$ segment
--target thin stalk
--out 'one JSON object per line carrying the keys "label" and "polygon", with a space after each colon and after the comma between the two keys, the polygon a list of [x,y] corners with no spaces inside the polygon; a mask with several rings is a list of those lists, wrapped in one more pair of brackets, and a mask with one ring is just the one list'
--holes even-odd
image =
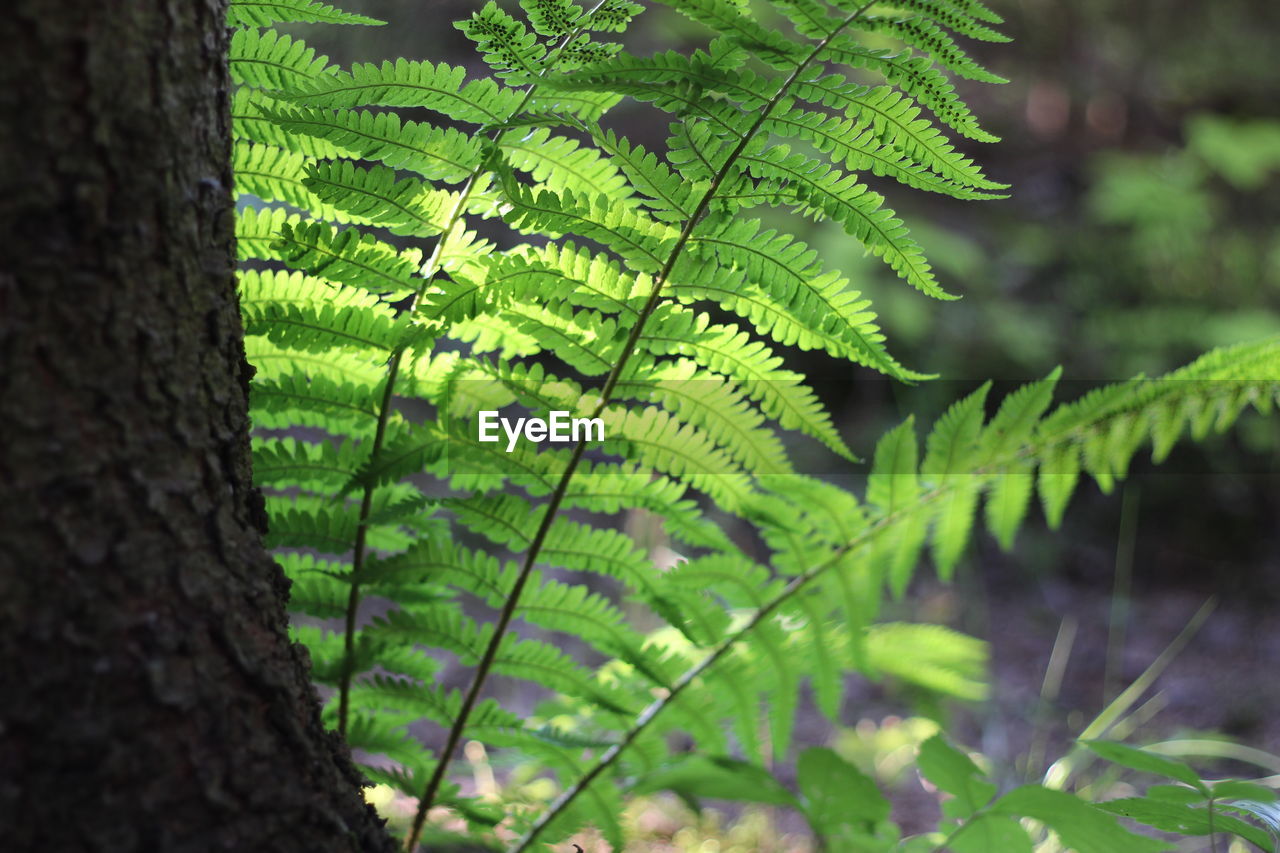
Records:
{"label": "thin stalk", "polygon": [[1215,800],[1211,795],[1207,802],[1207,832],[1210,844],[1210,853],[1217,853],[1218,849],[1214,824],[1214,810]]}
{"label": "thin stalk", "polygon": [[[376,486],[371,484],[364,487],[353,548],[352,579],[344,620],[344,650],[339,687],[338,732],[345,738],[348,729],[350,685],[354,675],[355,640],[355,622],[361,598],[360,575],[367,553],[367,532]],[[464,215],[474,189],[481,176],[487,171],[487,161],[482,161],[468,176],[459,193],[446,225],[423,268],[423,278],[406,311],[412,315],[429,286],[433,284],[440,271],[444,247]],[[386,381],[370,455],[371,460],[376,459],[381,451],[393,402],[395,384],[404,350],[398,349],[389,357]],[[525,89],[523,97],[513,112],[513,116],[521,115],[539,85],[536,80]],[[585,30],[577,29],[563,38],[553,51],[553,56],[581,35]],[[491,140],[498,141],[505,131],[499,128],[492,133]],[[604,5],[607,0],[601,0],[585,14],[592,14]],[[549,62],[539,76],[545,75],[555,62]]]}
{"label": "thin stalk", "polygon": [[[339,688],[338,732],[345,739],[348,727],[350,687],[354,672],[355,646],[355,624],[361,597],[359,579],[361,575],[365,555],[368,526],[367,521],[371,512],[374,493],[373,486],[366,486],[363,493],[355,540],[350,588],[345,614],[344,631],[344,649]],[[398,349],[390,359],[373,442],[372,458],[376,457],[382,446],[391,409],[393,390],[402,354]]]}
{"label": "thin stalk", "polygon": [[1116,723],[1180,653],[1216,608],[1217,598],[1211,595],[1200,607],[1169,644],[1134,682],[1106,707],[1080,735],[1081,740],[1101,737]]}
{"label": "thin stalk", "polygon": [[1073,617],[1067,616],[1061,622],[1042,683],[1039,706],[1035,715],[1030,747],[1024,771],[1028,778],[1040,773],[1047,749],[1047,719],[1049,715],[1049,707],[1059,696],[1066,666],[1071,654],[1078,628],[1078,621]]}
{"label": "thin stalk", "polygon": [[[339,688],[338,732],[345,738],[348,729],[350,688],[354,673],[356,616],[361,599],[361,573],[367,553],[367,532],[376,486],[371,483],[364,487],[353,550],[352,574],[344,625],[344,651]],[[427,271],[408,308],[408,312],[412,313],[438,273],[444,246],[463,215],[475,184],[485,167],[482,163],[468,178],[461,190],[445,228],[424,267]],[[404,350],[398,347],[389,358],[387,374],[370,455],[371,460],[377,459],[381,451],[393,403],[395,386]]]}
{"label": "thin stalk", "polygon": [[[483,679],[475,677],[464,702],[460,715],[451,728],[444,748],[417,808],[411,828],[405,842],[405,850],[412,851],[416,847],[425,823],[426,815],[432,805],[475,702]],[[505,620],[501,619],[480,663],[486,674],[492,666],[506,625],[510,620],[509,612]],[[554,57],[586,31],[582,28],[577,28],[565,36],[556,46],[550,55]],[[465,209],[465,200],[474,184],[486,169],[483,162],[467,181],[466,190],[455,212]],[[536,80],[526,88],[522,99],[511,115],[519,115],[531,99],[539,84]],[[566,480],[576,468],[585,450],[585,440],[576,447],[566,470]],[[560,489],[548,505],[547,519],[553,516],[564,496],[564,490]],[[511,597],[516,599],[522,591],[528,576],[528,570],[524,570],[513,587]],[[583,14],[585,19],[605,5],[608,0],[600,0]],[[540,78],[546,75],[558,60],[549,60],[539,74]],[[539,548],[546,535],[547,524],[541,528],[536,542]],[[495,143],[505,131],[501,129],[494,131],[492,138]],[[443,235],[436,248],[437,254],[444,243]],[[438,269],[432,271],[431,278],[435,276]]]}
{"label": "thin stalk", "polygon": [[1108,640],[1103,683],[1103,702],[1109,702],[1114,696],[1121,669],[1131,601],[1132,576],[1140,491],[1136,484],[1126,483],[1123,494],[1115,561],[1115,568],[1112,598],[1110,607]]}
{"label": "thin stalk", "polygon": [[[569,461],[552,494],[522,563],[520,571],[498,616],[492,636],[472,677],[459,712],[449,732],[423,796],[419,802],[405,848],[410,851],[415,848],[428,812],[442,784],[450,761],[490,672],[525,587],[574,474],[585,452],[588,441],[585,435],[575,446]],[[846,28],[873,4],[874,0],[855,11],[817,45],[781,85],[776,93],[760,111],[755,121],[728,156],[684,225],[666,260],[655,279],[653,288],[627,338],[617,361],[606,378],[593,417],[598,416],[607,406],[628,362],[635,351],[646,324],[658,306],[663,289],[691,236],[739,157],[798,77],[818,56],[834,37]]]}
{"label": "thin stalk", "polygon": [[[1124,716],[1195,635],[1216,606],[1216,598],[1210,596],[1175,637],[1138,678],[1123,691],[1077,736],[1077,741],[1099,738],[1107,734]],[[1047,769],[1041,782],[1045,787],[1062,790],[1071,775],[1078,767],[1091,760],[1091,754],[1078,745]]]}

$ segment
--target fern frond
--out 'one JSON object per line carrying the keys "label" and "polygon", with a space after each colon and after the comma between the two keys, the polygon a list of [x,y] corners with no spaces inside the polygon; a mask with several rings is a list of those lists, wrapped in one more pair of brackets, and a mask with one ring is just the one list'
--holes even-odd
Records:
{"label": "fern frond", "polygon": [[417,275],[421,254],[416,250],[400,251],[355,228],[337,229],[323,223],[299,221],[293,224],[283,221],[268,251],[256,256],[282,261],[290,267],[337,284],[357,287],[398,298],[414,293],[421,286]]}
{"label": "fern frond", "polygon": [[696,203],[695,189],[675,174],[653,154],[615,135],[611,129],[593,134],[597,145],[611,156],[632,186],[643,195],[655,218],[661,221],[681,220],[690,218]]}
{"label": "fern frond", "polygon": [[[379,412],[380,389],[376,384],[352,381],[304,372],[299,364],[292,372],[282,372],[269,378],[259,377],[252,383],[250,396],[256,426],[269,429],[284,429],[290,426],[290,418],[296,418],[297,425],[324,428],[336,434],[360,437],[373,431]],[[287,361],[291,368],[301,360],[290,351]],[[268,363],[260,357],[255,363]],[[325,351],[326,358],[334,351]]]}
{"label": "fern frond", "polygon": [[868,171],[877,176],[887,176],[903,184],[920,190],[939,193],[962,199],[976,200],[1000,198],[1005,196],[975,190],[937,177],[894,146],[880,142],[882,135],[874,129],[847,119],[837,119],[799,110],[770,120],[767,125],[780,136],[803,139],[820,151],[834,158],[852,172]]}
{"label": "fern frond", "polygon": [[230,0],[228,11],[228,21],[231,26],[266,27],[276,23],[320,23],[377,26],[386,25],[384,21],[362,15],[346,12],[315,0]]}
{"label": "fern frond", "polygon": [[897,39],[928,54],[938,64],[963,77],[982,82],[1000,84],[1008,81],[984,68],[959,47],[947,32],[935,23],[923,17],[898,18],[883,16],[860,16],[851,26],[868,32],[888,34]]}
{"label": "fern frond", "polygon": [[451,193],[434,189],[428,184],[413,178],[397,179],[394,170],[380,166],[361,168],[346,160],[330,163],[318,163],[308,170],[303,182],[307,189],[322,201],[359,223],[380,225],[395,234],[424,237],[442,234],[447,227],[457,200]]}
{"label": "fern frond", "polygon": [[329,442],[302,442],[291,438],[255,440],[253,448],[253,462],[256,474],[263,484],[278,488],[296,487],[312,493],[338,487],[348,480],[362,462],[361,455],[355,443],[345,442],[336,446]]}
{"label": "fern frond", "polygon": [[799,209],[806,213],[819,214],[840,223],[846,231],[860,240],[870,252],[882,258],[896,273],[922,292],[939,299],[954,299],[939,286],[919,246],[907,236],[907,229],[891,210],[882,207],[883,198],[851,175],[845,175],[801,154],[791,154],[789,146],[779,145],[757,155],[742,155],[748,169],[756,177],[791,182],[788,190]]}
{"label": "fern frond", "polygon": [[594,31],[619,33],[624,31],[631,21],[645,9],[642,5],[631,0],[605,0],[576,21],[577,26]]}
{"label": "fern frond", "polygon": [[336,619],[345,615],[348,586],[337,578],[350,565],[342,562],[318,559],[314,555],[293,552],[277,555],[276,561],[285,572],[291,583],[289,610],[322,619]]}
{"label": "fern frond", "polygon": [[761,405],[766,415],[775,419],[785,428],[800,430],[820,440],[834,451],[848,458],[853,458],[816,398],[800,381],[800,376],[794,372],[778,369],[783,360],[733,325],[711,325],[708,314],[690,312],[673,304],[656,313],[649,330],[640,336],[640,344],[645,349],[659,355],[688,355],[699,364],[740,384],[747,394]]}
{"label": "fern frond", "polygon": [[955,92],[955,87],[942,72],[934,68],[928,56],[914,56],[910,50],[896,52],[881,48],[869,48],[852,39],[837,36],[823,49],[823,58],[849,66],[877,72],[929,110],[943,123],[969,138],[984,142],[998,142],[999,138],[982,129],[968,107]]}
{"label": "fern frond", "polygon": [[512,115],[522,98],[518,91],[504,88],[488,79],[467,82],[465,68],[427,62],[401,60],[379,64],[359,63],[352,66],[350,71],[341,71],[294,84],[283,96],[299,106],[327,107],[336,109],[369,106],[426,108],[456,121],[483,125],[504,123]]}
{"label": "fern frond", "polygon": [[729,38],[732,42],[756,54],[760,59],[776,68],[791,68],[803,60],[803,49],[794,45],[777,31],[766,28],[752,17],[743,6],[731,0],[657,0],[665,5]]}
{"label": "fern frond", "polygon": [[627,205],[629,193],[626,180],[615,166],[594,150],[568,137],[553,136],[548,128],[535,128],[519,138],[513,133],[504,134],[497,143],[512,168],[529,173],[535,181],[556,192],[567,190],[582,193],[598,194],[610,198],[614,204]]}
{"label": "fern frond", "polygon": [[[640,100],[653,101],[662,109],[671,109],[670,104],[677,104],[688,110],[699,109],[698,94],[714,92],[725,95],[749,110],[768,102],[777,88],[778,81],[762,77],[745,68],[737,68],[731,54],[695,52],[689,56],[673,50],[644,57],[621,54],[572,74],[551,78],[547,84],[561,91],[594,91],[628,93]],[[668,92],[671,102],[663,98],[663,90],[683,89],[679,94]]]}
{"label": "fern frond", "polygon": [[291,138],[310,138],[330,143],[337,156],[380,162],[392,168],[412,171],[430,180],[455,183],[467,179],[481,163],[481,143],[453,128],[439,128],[425,123],[402,121],[396,113],[308,107],[286,109],[264,109],[263,114]]}
{"label": "fern frond", "polygon": [[682,422],[664,409],[652,406],[642,409],[605,409],[600,415],[606,426],[606,449],[637,459],[654,470],[685,482],[714,499],[720,508],[728,512],[735,512],[744,502],[751,489],[750,481],[739,465],[706,434]]}
{"label": "fern frond", "polygon": [[308,168],[313,161],[304,155],[267,145],[238,141],[233,144],[232,157],[236,196],[250,194],[264,201],[284,203],[322,219],[343,223],[370,224],[367,218],[348,212],[325,202],[307,187]]}
{"label": "fern frond", "polygon": [[340,147],[327,140],[314,136],[292,133],[279,125],[271,116],[289,106],[261,89],[239,87],[232,96],[231,112],[233,139],[259,143],[318,159],[330,159],[355,156],[354,152]]}
{"label": "fern frond", "polygon": [[[1005,542],[1021,523],[1039,461],[1024,456],[1041,417],[1026,395],[984,427],[982,417],[931,443],[923,469],[910,426],[890,434],[878,447],[865,504],[831,485],[795,474],[776,428],[801,431],[853,458],[816,396],[770,346],[818,349],[902,380],[922,378],[891,358],[867,302],[806,245],[740,212],[770,206],[837,222],[917,289],[946,296],[903,225],[856,173],[893,178],[914,188],[977,199],[1002,190],[921,114],[927,108],[974,139],[983,135],[930,59],[866,48],[844,31],[870,28],[933,52],[939,64],[979,78],[986,73],[954,44],[953,35],[999,39],[981,3],[904,0],[876,21],[849,0],[775,0],[807,40],[780,33],[740,0],[661,0],[720,34],[703,50],[638,59],[594,34],[622,31],[641,6],[628,0],[522,0],[523,20],[491,1],[458,27],[476,44],[495,77],[469,79],[463,67],[403,60],[334,70],[298,41],[248,28],[234,35],[238,192],[299,209],[244,212],[238,227],[241,257],[268,265],[241,276],[247,348],[259,369],[250,389],[256,427],[254,453],[273,524],[268,544],[285,550],[300,612],[344,622],[342,631],[299,630],[314,650],[317,680],[336,688],[324,715],[355,745],[403,767],[368,771],[420,798],[412,840],[436,803],[490,828],[502,816],[449,783],[448,767],[464,735],[537,761],[573,793],[545,819],[510,827],[561,832],[590,821],[621,846],[616,780],[593,757],[625,754],[625,779],[661,766],[676,732],[690,732],[699,748],[781,754],[789,741],[802,678],[809,675],[825,713],[839,708],[841,665],[890,668],[872,637],[883,585],[902,591],[922,548],[932,544],[949,491],[938,479],[966,473],[973,500],[951,541],[965,535],[984,496],[990,526]],[[477,413],[509,409],[601,418],[605,438],[540,448],[478,440]],[[674,115],[667,151],[645,149],[599,126],[606,112],[626,95]],[[557,728],[534,726],[480,696],[491,674],[522,678],[555,693],[544,712]],[[614,599],[552,572],[604,575],[669,629],[650,638],[635,633]],[[272,13],[256,0],[236,0],[235,21],[354,19],[315,0],[286,0]],[[1137,431],[1130,416],[1076,454],[1082,468],[1117,471]],[[715,520],[723,512],[756,523],[773,566],[750,559]],[[572,634],[609,661],[596,671],[528,628]],[[437,688],[439,650],[476,671],[461,694]],[[436,757],[405,736],[407,726],[426,716],[449,730]],[[921,683],[947,685],[948,664],[919,643]],[[894,85],[867,87],[821,70],[824,63],[849,63]],[[671,711],[632,734],[629,721],[658,692]],[[498,220],[529,241],[478,237],[478,219]],[[498,611],[491,622],[466,616],[459,603],[476,598]],[[399,107],[437,112],[449,126],[406,120]],[[369,597],[380,600],[372,622],[357,618]],[[742,319],[712,320],[703,301]],[[410,250],[371,229],[417,239]],[[793,154],[779,139],[799,140],[807,154]]]}
{"label": "fern frond", "polygon": [[883,436],[877,444],[873,463],[868,480],[866,500],[885,517],[902,516],[904,520],[889,533],[883,533],[874,541],[871,559],[873,566],[884,568],[891,587],[899,594],[904,590],[917,561],[927,530],[927,520],[919,514],[910,511],[917,501],[920,490],[917,472],[917,443],[913,420],[909,419]]}
{"label": "fern frond", "polygon": [[823,0],[769,0],[770,4],[790,20],[798,33],[808,38],[822,39],[835,32],[842,19],[836,16]]}
{"label": "fern frond", "polygon": [[547,51],[536,34],[528,31],[524,24],[502,10],[494,0],[490,0],[468,19],[454,25],[477,45],[485,61],[494,71],[497,78],[519,81],[531,80],[543,70]]}
{"label": "fern frond", "polygon": [[646,373],[643,380],[621,379],[617,387],[624,398],[656,403],[685,422],[699,428],[747,472],[756,475],[769,475],[793,473],[780,442],[772,432],[763,428],[764,416],[751,406],[738,389],[719,375],[697,370],[693,361],[682,360],[664,365]]}
{"label": "fern frond", "polygon": [[[784,127],[789,123],[793,129],[782,135],[798,135],[812,142],[822,151],[836,156],[852,169],[874,169],[873,162],[889,163],[880,168],[910,171],[911,164],[926,169],[957,185],[982,190],[1004,190],[1008,185],[990,181],[973,161],[959,153],[940,131],[920,115],[921,111],[911,98],[887,86],[873,88],[847,82],[838,74],[798,81],[791,87],[798,98],[842,110],[848,121],[837,120],[810,113],[791,112],[771,119]],[[893,159],[894,148],[906,159]]]}
{"label": "fern frond", "polygon": [[984,419],[983,407],[990,387],[989,382],[950,407],[934,426],[926,441],[926,454],[921,470],[923,475],[943,481],[951,481],[952,488],[940,498],[935,518],[931,551],[941,579],[949,579],[968,541],[979,494],[977,481],[968,473],[972,467]]}
{"label": "fern frond", "polygon": [[336,287],[322,280],[295,272],[249,270],[241,274],[241,308],[247,335],[263,334],[279,346],[314,352],[337,348],[365,351],[391,351],[398,345],[405,331],[405,323],[397,318],[393,311],[375,297],[357,289]]}
{"label": "fern frond", "polygon": [[704,248],[723,264],[738,268],[746,274],[746,281],[736,281],[706,267],[685,277],[683,267],[677,271],[670,291],[676,296],[711,297],[750,321],[763,333],[786,345],[796,345],[804,349],[822,348],[835,357],[846,358],[906,381],[924,377],[901,367],[883,348],[883,336],[872,321],[875,317],[857,291],[847,290],[848,281],[833,272],[824,272],[817,262],[817,254],[803,243],[771,230],[762,230],[759,220],[708,218],[695,231],[690,241],[696,251]]}
{"label": "fern frond", "polygon": [[520,5],[526,13],[531,24],[538,33],[545,36],[563,36],[573,31],[583,11],[571,0],[520,0]]}
{"label": "fern frond", "polygon": [[[946,29],[976,40],[1000,43],[1006,43],[1012,40],[988,26],[979,23],[980,16],[963,10],[948,0],[889,0],[888,6],[912,11],[930,19]],[[990,23],[999,23],[985,18]]]}
{"label": "fern frond", "polygon": [[333,350],[319,355],[279,347],[263,336],[245,338],[246,352],[255,367],[254,380],[272,379],[302,371],[307,375],[319,377],[337,382],[353,382],[376,385],[385,375],[385,358],[338,350]]}
{"label": "fern frond", "polygon": [[277,260],[273,246],[278,241],[278,236],[285,225],[296,226],[302,222],[301,214],[293,213],[282,208],[265,208],[246,205],[237,212],[235,231],[237,255],[237,261],[254,260]]}
{"label": "fern frond", "polygon": [[548,191],[536,192],[509,180],[503,186],[503,194],[511,208],[503,217],[516,229],[561,234],[572,233],[600,242],[639,270],[649,272],[657,271],[662,265],[666,250],[676,238],[670,227],[647,219],[637,212],[622,205],[615,205],[605,196],[577,194],[568,189],[558,194]]}
{"label": "fern frond", "polygon": [[565,363],[586,376],[602,376],[609,372],[620,345],[617,332],[618,326],[616,321],[589,310],[576,311],[570,303],[562,303],[553,308],[513,302],[504,313],[518,329],[536,341],[541,349],[551,352]]}
{"label": "fern frond", "polygon": [[[271,530],[263,539],[271,548],[305,548],[336,556],[344,556],[350,549],[358,522],[357,508],[334,505],[326,500],[302,495],[290,498],[269,496],[266,501],[272,520]],[[404,548],[412,541],[411,537],[393,526],[370,526],[367,534],[372,547],[398,550]]]}
{"label": "fern frond", "polygon": [[573,125],[575,121],[596,122],[622,99],[621,94],[606,92],[558,92],[540,89],[541,94],[536,94],[530,98],[526,113],[527,119],[524,123],[509,121],[502,126],[515,127],[531,124],[538,126],[545,125],[556,126]]}
{"label": "fern frond", "polygon": [[270,90],[285,90],[326,76],[335,70],[328,63],[328,58],[315,52],[302,41],[272,30],[238,29],[232,35],[229,51],[231,79],[238,84]]}

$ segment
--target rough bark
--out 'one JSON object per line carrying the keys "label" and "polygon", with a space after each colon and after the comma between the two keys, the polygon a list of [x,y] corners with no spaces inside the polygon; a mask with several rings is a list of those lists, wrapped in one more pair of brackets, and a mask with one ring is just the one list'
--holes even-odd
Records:
{"label": "rough bark", "polygon": [[0,847],[9,851],[390,850],[392,844],[359,793],[359,777],[340,743],[324,733],[302,650],[289,644],[285,629],[286,580],[262,547],[263,506],[250,481],[245,363],[233,282],[225,0],[9,0],[0,16],[0,491]]}

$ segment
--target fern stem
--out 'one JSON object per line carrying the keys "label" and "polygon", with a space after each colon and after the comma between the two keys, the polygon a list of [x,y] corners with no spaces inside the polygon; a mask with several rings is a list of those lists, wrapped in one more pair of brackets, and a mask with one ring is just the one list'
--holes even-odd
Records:
{"label": "fern stem", "polygon": [[941,489],[935,489],[907,508],[886,515],[870,525],[857,536],[841,545],[826,559],[794,577],[769,601],[756,610],[745,624],[724,640],[709,654],[679,677],[665,695],[655,700],[643,710],[621,740],[610,746],[585,775],[556,799],[508,853],[523,853],[550,823],[561,813],[628,748],[632,745],[665,708],[675,701],[686,688],[704,674],[749,634],[771,617],[778,608],[812,581],[834,566],[848,554],[866,544],[883,529],[893,524],[902,515],[915,512],[945,492]]}
{"label": "fern stem", "polygon": [[[571,787],[565,790],[538,818],[524,836],[508,849],[508,853],[525,853],[545,828],[557,817],[630,747],[662,711],[672,704],[689,685],[703,675],[729,651],[769,618],[777,609],[852,552],[866,545],[883,530],[896,524],[901,518],[920,512],[926,506],[948,494],[960,476],[991,477],[1018,461],[1035,458],[1062,443],[1081,438],[1080,433],[1088,428],[1077,425],[1055,434],[1034,436],[1004,457],[990,460],[967,475],[949,475],[917,497],[914,503],[878,518],[858,534],[835,549],[828,558],[792,578],[773,598],[761,605],[744,625],[724,640],[704,658],[680,676],[665,695],[655,700],[642,711],[621,739],[609,747],[589,770]],[[1096,429],[1112,418],[1125,416],[1127,407],[1117,407],[1089,426]],[[1162,662],[1188,633],[1189,625],[1153,666]],[[1211,600],[1191,620],[1197,627],[1210,608]],[[1080,737],[1091,736],[1088,731]]]}
{"label": "fern stem", "polygon": [[[355,620],[360,598],[359,576],[367,550],[366,546],[368,523],[376,487],[372,483],[364,488],[353,551],[353,574],[345,617],[344,656],[339,687],[338,732],[345,737],[348,725],[350,684],[354,673]],[[423,278],[407,309],[407,313],[412,314],[423,296],[440,271],[444,246],[461,220],[476,183],[487,170],[487,162],[481,162],[470,174],[463,185],[445,227],[423,267]],[[369,459],[376,460],[381,451],[394,397],[394,389],[404,349],[397,349],[389,358],[386,382],[380,406],[377,425]],[[530,86],[515,111],[517,115],[525,108],[537,84]],[[497,140],[504,131],[494,131],[492,139]]]}
{"label": "fern stem", "polygon": [[[345,738],[348,730],[350,688],[354,672],[355,640],[355,622],[360,599],[360,577],[367,551],[367,532],[376,486],[371,483],[364,487],[353,550],[351,587],[345,614],[344,654],[339,689],[338,732]],[[446,226],[423,267],[426,272],[407,310],[411,314],[439,272],[443,248],[464,214],[473,188],[484,170],[483,162],[471,174],[461,189]],[[385,384],[378,414],[378,419],[369,459],[376,460],[381,452],[394,398],[394,390],[404,352],[404,348],[397,348],[389,359]]]}
{"label": "fern stem", "polygon": [[618,361],[607,378],[595,413],[596,417],[603,411],[626,365],[636,348],[646,323],[656,309],[663,289],[699,221],[717,195],[733,166],[764,123],[804,70],[815,61],[825,47],[875,3],[871,1],[860,7],[818,43],[804,60],[800,62],[771,98],[760,110],[755,121],[739,141],[714,176],[712,182],[687,220],[667,259],[655,280],[653,288],[624,345]]}
{"label": "fern stem", "polygon": [[[420,800],[405,848],[410,851],[415,847],[429,810],[442,783],[449,763],[490,672],[506,631],[513,618],[523,591],[578,466],[585,452],[587,441],[585,437],[575,445],[569,461],[552,494],[522,563],[520,571],[498,616],[492,636],[474,673],[458,715],[453,724],[423,796]],[[801,74],[833,39],[874,4],[873,0],[860,7],[814,47],[810,54],[800,62],[759,113],[755,121],[728,156],[685,224],[655,280],[652,290],[625,342],[619,357],[605,381],[593,417],[603,412],[631,356],[635,351],[646,324],[656,309],[664,287],[698,223],[728,176],[732,167],[774,109]]]}
{"label": "fern stem", "polygon": [[[339,687],[338,732],[345,740],[349,721],[350,688],[354,673],[355,651],[355,626],[359,605],[361,600],[360,579],[367,548],[368,519],[371,513],[374,494],[373,486],[366,486],[363,493],[353,549],[352,573],[344,623],[344,648]],[[397,350],[390,358],[372,446],[371,458],[376,458],[384,441],[386,428],[390,416],[393,392],[401,358],[401,351]]]}
{"label": "fern stem", "polygon": [[[492,636],[476,669],[423,796],[420,801],[404,849],[411,851],[416,845],[426,818],[442,783],[449,763],[490,672],[525,587],[572,479],[585,452],[587,441],[586,436],[575,445],[569,461],[552,494],[511,589],[498,616]],[[631,356],[635,351],[646,324],[656,309],[664,287],[698,223],[730,173],[731,168],[796,80],[830,42],[874,4],[874,0],[859,8],[814,47],[810,54],[797,66],[759,113],[755,121],[728,156],[688,219],[654,282],[653,288],[625,342],[619,357],[605,381],[593,417],[604,411]]]}
{"label": "fern stem", "polygon": [[545,541],[553,519],[567,491],[567,478],[572,476],[585,452],[586,442],[579,442],[574,449],[559,487],[553,493],[538,529],[526,554],[526,558],[501,610],[490,640],[474,673],[458,715],[450,729],[445,746],[441,752],[424,794],[420,800],[405,848],[408,852],[414,850],[424,825],[426,816],[441,786],[451,757],[459,743],[469,717],[477,702],[482,688],[492,668],[506,631],[515,614],[516,606],[531,574],[537,555]]}
{"label": "fern stem", "polygon": [[[485,679],[499,648],[503,634],[513,615],[515,602],[524,588],[532,565],[530,560],[518,577],[509,596],[510,606],[505,607],[471,683],[457,718],[450,728],[445,745],[440,753],[435,767],[417,807],[410,831],[405,840],[404,850],[411,851],[416,848],[425,824],[426,815],[433,804]],[[474,170],[464,186],[449,226],[436,245],[432,260],[436,262],[446,239],[460,217],[474,184],[487,169],[487,159]],[[564,36],[548,57],[555,57],[586,31],[580,26]],[[575,470],[585,450],[585,441],[577,445],[566,469],[564,485]],[[531,100],[539,84],[536,80],[528,86],[512,115],[520,115]],[[558,489],[548,504],[547,520],[553,517],[565,495],[565,489]],[[414,300],[414,305],[439,271],[437,262]],[[586,19],[602,8],[609,0],[599,0],[581,16]],[[549,522],[541,528],[533,543],[539,550],[549,528]],[[545,76],[558,60],[549,58],[538,77]],[[497,142],[505,131],[499,128],[490,138]]]}

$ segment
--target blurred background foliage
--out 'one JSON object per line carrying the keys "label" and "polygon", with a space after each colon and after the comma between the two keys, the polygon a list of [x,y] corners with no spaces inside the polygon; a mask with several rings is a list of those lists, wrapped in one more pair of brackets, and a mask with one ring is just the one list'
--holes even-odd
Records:
{"label": "blurred background foliage", "polygon": [[[990,377],[1000,391],[1064,365],[1061,395],[1073,396],[1102,381],[1169,370],[1211,347],[1280,333],[1280,80],[1274,61],[1280,42],[1280,5],[1266,0],[1130,0],[991,0],[1014,43],[965,45],[1010,84],[960,86],[985,128],[1003,138],[999,144],[957,143],[994,178],[1013,185],[1010,199],[974,203],[918,192],[867,176],[905,220],[958,302],[937,303],[906,287],[840,229],[815,226],[802,235],[873,300],[893,353],[911,368],[939,374],[938,380],[904,388],[816,353],[788,353],[827,403],[855,451],[867,458],[878,435],[909,413],[926,425],[952,401]],[[892,616],[943,622],[992,641],[992,698],[979,708],[952,712],[925,697],[889,687],[853,687],[844,733],[815,733],[894,778],[925,722],[906,729],[890,715],[908,707],[960,727],[961,737],[1023,776],[1033,775],[1025,757],[1033,747],[1052,756],[1125,685],[1138,677],[1208,595],[1219,596],[1218,611],[1165,675],[1136,740],[1211,730],[1273,753],[1280,751],[1279,631],[1272,613],[1280,599],[1280,431],[1275,420],[1254,416],[1214,442],[1183,446],[1161,467],[1139,466],[1121,498],[1083,489],[1059,534],[1031,525],[1010,556],[979,540],[953,589],[924,580]],[[343,0],[341,7],[388,21],[387,28],[295,27],[294,32],[341,64],[400,56],[445,61],[487,73],[453,23],[478,8],[482,0]],[[703,45],[707,33],[666,8],[655,7],[639,18],[625,42],[637,54]],[[607,123],[649,148],[661,150],[666,124],[643,105],[622,104]],[[855,481],[858,473],[798,438],[792,450],[802,468]],[[775,849],[749,832],[750,849]],[[1257,770],[1227,764],[1223,771],[1257,775]]]}

